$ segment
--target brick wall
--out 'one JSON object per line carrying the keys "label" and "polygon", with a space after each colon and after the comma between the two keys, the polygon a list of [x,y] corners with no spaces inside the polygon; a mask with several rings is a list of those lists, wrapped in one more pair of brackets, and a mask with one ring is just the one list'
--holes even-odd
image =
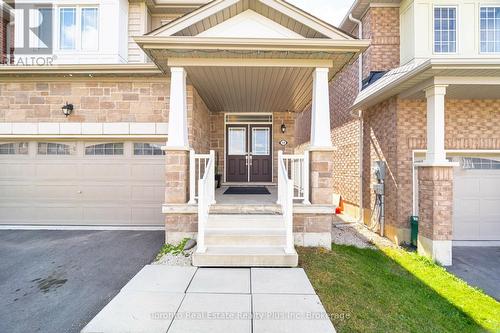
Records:
{"label": "brick wall", "polygon": [[372,184],[376,183],[376,179],[372,172],[372,168],[373,162],[379,160],[386,161],[387,165],[387,170],[385,184],[386,195],[385,208],[385,225],[394,225],[397,218],[397,149],[397,139],[396,135],[397,117],[397,100],[394,98],[385,101],[369,109],[364,112],[363,155],[363,203],[365,215],[365,223],[372,226],[375,222],[370,219],[372,210],[375,203],[375,196],[371,188]]}
{"label": "brick wall", "polygon": [[[364,126],[364,195],[366,214],[366,223],[373,207],[374,196],[369,184],[375,181],[371,171],[372,162],[379,159],[388,161],[388,171],[386,185],[386,231],[391,239],[397,239],[403,241],[408,239],[408,219],[413,213],[413,150],[426,148],[426,100],[404,100],[393,98],[377,105],[365,111]],[[446,149],[472,150],[477,149],[500,149],[500,100],[446,100],[445,122],[445,145]],[[398,230],[403,230],[403,236],[398,234]]]}
{"label": "brick wall", "polygon": [[[278,173],[278,151],[283,150],[285,154],[293,154],[295,147],[295,140],[294,136],[295,130],[295,118],[296,114],[292,112],[273,112],[273,136],[272,140],[273,144],[273,181],[277,183]],[[283,122],[286,125],[287,129],[285,133],[281,133],[281,125]],[[289,143],[285,146],[282,146],[278,143],[282,140],[285,140]]]}
{"label": "brick wall", "polygon": [[220,112],[212,112],[210,115],[210,149],[212,149],[216,152],[217,162],[218,162],[216,171],[220,174],[224,175],[224,162],[225,158],[224,145],[224,113]]}
{"label": "brick wall", "polygon": [[372,40],[370,45],[363,55],[363,78],[367,77],[370,71],[383,71],[395,68],[400,65],[400,57],[399,40],[400,36],[399,29],[399,8],[381,7],[371,7],[362,19],[363,25],[363,38]]}
{"label": "brick wall", "polygon": [[[53,81],[41,78],[34,82],[21,81],[15,82],[0,82],[0,121],[5,122],[145,122],[167,122],[169,86],[168,77],[159,79],[146,78],[142,79],[123,79],[119,78],[104,80],[82,80],[77,79]],[[74,113],[68,117],[63,116],[61,108],[66,102],[73,103],[75,107]]]}

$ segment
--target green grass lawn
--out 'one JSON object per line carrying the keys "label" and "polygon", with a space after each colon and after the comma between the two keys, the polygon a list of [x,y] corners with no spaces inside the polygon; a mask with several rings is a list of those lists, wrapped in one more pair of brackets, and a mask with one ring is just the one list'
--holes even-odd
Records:
{"label": "green grass lawn", "polygon": [[350,246],[333,245],[332,252],[311,248],[299,248],[299,265],[304,268],[323,304],[327,312],[331,314],[333,323],[338,332],[458,332],[500,332],[500,303],[477,289],[471,287],[441,267],[416,254],[399,249],[385,248],[379,250],[361,249]]}

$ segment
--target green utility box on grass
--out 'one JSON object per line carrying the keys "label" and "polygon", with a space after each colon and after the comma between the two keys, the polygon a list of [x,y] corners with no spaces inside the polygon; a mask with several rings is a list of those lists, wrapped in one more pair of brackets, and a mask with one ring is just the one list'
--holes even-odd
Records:
{"label": "green utility box on grass", "polygon": [[411,236],[411,245],[417,247],[418,229],[419,217],[417,216],[410,216],[410,220]]}

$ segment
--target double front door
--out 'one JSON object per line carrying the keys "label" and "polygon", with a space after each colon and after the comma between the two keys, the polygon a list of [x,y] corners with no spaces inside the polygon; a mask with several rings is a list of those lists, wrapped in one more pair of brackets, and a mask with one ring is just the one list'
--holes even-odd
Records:
{"label": "double front door", "polygon": [[236,125],[227,125],[226,132],[227,137],[226,146],[226,182],[272,182],[272,125],[266,125],[238,124]]}

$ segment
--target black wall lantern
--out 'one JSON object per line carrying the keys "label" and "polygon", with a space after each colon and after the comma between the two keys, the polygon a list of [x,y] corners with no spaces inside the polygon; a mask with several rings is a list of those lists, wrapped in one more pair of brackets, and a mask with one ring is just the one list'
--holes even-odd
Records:
{"label": "black wall lantern", "polygon": [[286,132],[286,128],[287,129],[285,124],[283,123],[285,122],[282,122],[281,127],[281,132],[284,134]]}
{"label": "black wall lantern", "polygon": [[67,117],[72,113],[74,108],[73,104],[68,104],[68,102],[66,102],[66,103],[62,108],[63,114]]}

